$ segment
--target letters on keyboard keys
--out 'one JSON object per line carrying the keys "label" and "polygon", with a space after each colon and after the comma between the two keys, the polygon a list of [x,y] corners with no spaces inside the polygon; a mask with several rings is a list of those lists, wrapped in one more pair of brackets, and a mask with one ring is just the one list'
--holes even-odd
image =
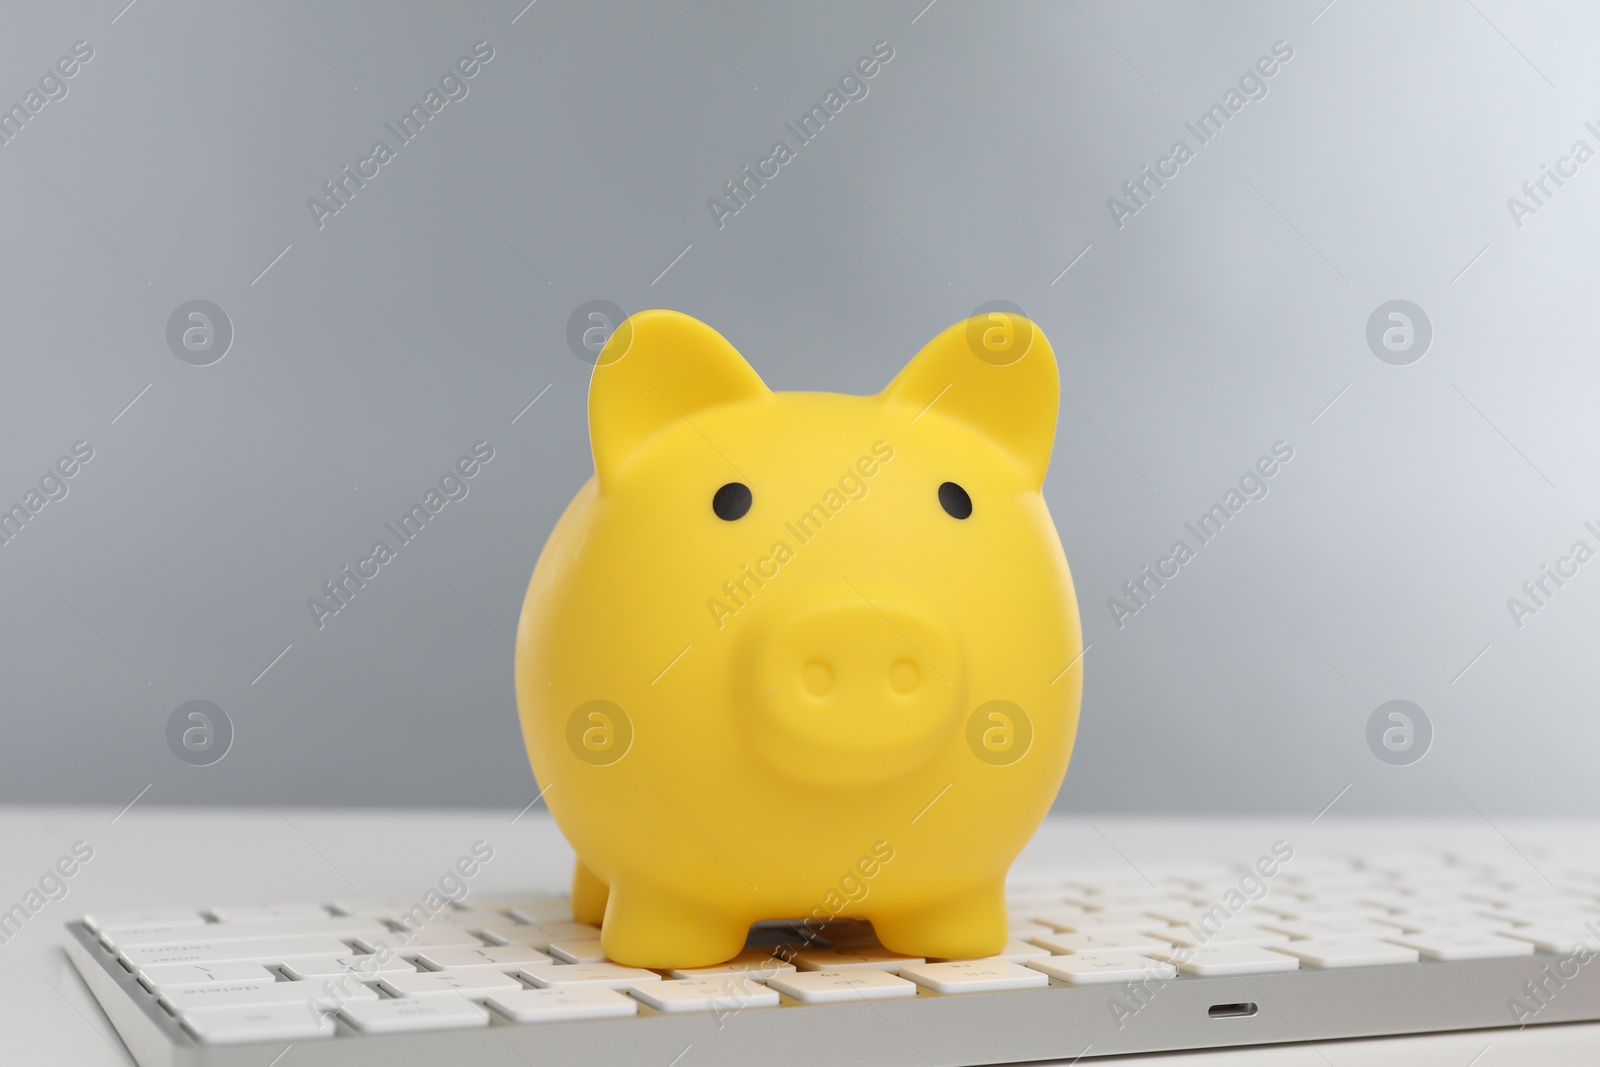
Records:
{"label": "letters on keyboard keys", "polygon": [[192,965],[186,964],[159,965],[142,968],[137,975],[143,985],[159,993],[162,989],[178,987],[195,988],[208,985],[271,984],[277,979],[263,964],[249,962]]}
{"label": "letters on keyboard keys", "polygon": [[567,963],[593,963],[608,962],[599,938],[593,939],[552,941],[548,948],[550,955]]}
{"label": "letters on keyboard keys", "polygon": [[607,963],[579,964],[521,968],[518,973],[539,988],[553,988],[579,986],[596,986],[613,989],[624,989],[641,983],[662,981],[660,975],[653,971]]}
{"label": "letters on keyboard keys", "polygon": [[416,969],[411,963],[394,956],[385,959],[380,956],[368,954],[333,957],[292,957],[281,961],[282,970],[290,978],[296,980],[314,980],[349,975],[361,981],[376,982],[382,974],[399,973],[414,973]]}
{"label": "letters on keyboard keys", "polygon": [[419,963],[434,970],[482,969],[507,972],[526,966],[548,965],[553,962],[549,955],[526,946],[512,945],[508,946],[450,947],[430,949],[416,957]]}
{"label": "letters on keyboard keys", "polygon": [[794,954],[792,961],[800,971],[826,971],[869,968],[892,974],[905,964],[926,962],[925,958],[904,956],[889,951],[879,946],[843,946],[830,949],[805,949]]}
{"label": "letters on keyboard keys", "polygon": [[176,945],[135,947],[122,950],[118,953],[126,963],[137,971],[149,966],[186,963],[203,964],[226,962],[257,962],[275,965],[293,956],[340,956],[349,954],[349,948],[343,942],[326,937],[312,938],[308,937],[214,943],[202,940]]}
{"label": "letters on keyboard keys", "polygon": [[914,996],[918,987],[911,982],[879,969],[868,967],[858,967],[845,970],[806,971],[776,976],[768,981],[767,986],[804,1003],[846,1002],[867,999],[888,999]]}
{"label": "letters on keyboard keys", "polygon": [[1149,978],[1159,980],[1175,978],[1178,971],[1171,965],[1140,954],[1127,951],[1097,951],[1029,960],[1026,966],[1058,980],[1075,985],[1133,982]]}
{"label": "letters on keyboard keys", "polygon": [[190,1011],[182,1017],[183,1024],[202,1043],[215,1045],[260,1042],[292,1042],[333,1036],[336,1030],[332,1017],[324,1013],[310,1010],[303,1003],[260,1006],[207,1008]]}
{"label": "letters on keyboard keys", "polygon": [[1048,986],[1048,977],[1043,972],[1008,961],[987,961],[908,964],[899,969],[900,976],[933,991],[948,994],[1013,990]]}
{"label": "letters on keyboard keys", "polygon": [[794,965],[776,957],[760,948],[746,948],[739,955],[724,963],[700,968],[673,969],[669,973],[672,979],[687,979],[725,975],[741,974],[756,980],[763,980],[779,973],[792,973],[797,970]]}
{"label": "letters on keyboard keys", "polygon": [[1531,942],[1510,938],[1487,932],[1454,932],[1456,933],[1401,935],[1388,938],[1391,942],[1417,951],[1422,957],[1441,961],[1511,957],[1533,954],[1534,946]]}
{"label": "letters on keyboard keys", "polygon": [[372,1034],[474,1027],[488,1025],[489,1013],[476,1003],[459,996],[423,996],[391,999],[354,1001],[344,1005],[338,1014],[353,1028],[363,1033]]}
{"label": "letters on keyboard keys", "polygon": [[[1152,953],[1157,958],[1172,963],[1186,974],[1203,977],[1266,973],[1297,970],[1300,965],[1296,957],[1274,952],[1267,947],[1245,944],[1234,943],[1196,948],[1183,947]],[[1297,943],[1284,940],[1279,947]]]}
{"label": "letters on keyboard keys", "polygon": [[1032,942],[1045,955],[1068,955],[1083,952],[1120,950],[1142,953],[1155,949],[1171,947],[1171,942],[1131,931],[1112,929],[1103,931],[1090,930],[1071,933],[1062,933],[1033,938]]}
{"label": "letters on keyboard keys", "polygon": [[1292,941],[1272,946],[1273,950],[1299,960],[1307,966],[1322,969],[1417,962],[1419,953],[1415,949],[1370,939],[1350,939],[1346,940],[1316,940]]}
{"label": "letters on keyboard keys", "polygon": [[638,1014],[638,1003],[623,993],[597,986],[574,986],[570,987],[534,989],[491,995],[486,1002],[495,1012],[515,1022],[522,1023],[602,1018]]}
{"label": "letters on keyboard keys", "polygon": [[657,1010],[665,1013],[713,1011],[725,1014],[751,1007],[773,1007],[779,1004],[780,999],[777,991],[738,975],[671,980],[634,986],[629,989],[630,995]]}
{"label": "letters on keyboard keys", "polygon": [[360,982],[351,982],[341,986],[333,986],[323,981],[308,982],[292,981],[265,985],[241,984],[213,986],[169,988],[162,991],[160,997],[176,1013],[183,1014],[189,1011],[217,1007],[238,1007],[295,1004],[319,1006],[331,1013],[347,1000],[377,999],[377,993]]}
{"label": "letters on keyboard keys", "polygon": [[463,971],[439,971],[386,975],[379,979],[379,986],[398,997],[420,997],[443,996],[481,1000],[492,994],[517,991],[523,987],[516,979],[498,972],[477,968]]}

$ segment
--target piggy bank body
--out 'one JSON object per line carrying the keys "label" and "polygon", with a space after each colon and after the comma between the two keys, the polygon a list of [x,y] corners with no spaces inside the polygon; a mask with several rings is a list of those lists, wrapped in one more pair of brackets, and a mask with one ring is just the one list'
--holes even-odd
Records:
{"label": "piggy bank body", "polygon": [[1059,397],[1055,355],[1033,323],[1003,315],[945,330],[877,396],[771,392],[722,336],[688,316],[656,310],[631,317],[603,350],[590,387],[590,427],[596,470],[550,534],[527,591],[516,643],[516,683],[524,740],[550,810],[579,857],[572,888],[575,918],[601,924],[605,953],[619,963],[650,967],[709,966],[738,954],[754,921],[792,918],[824,936],[840,919],[868,919],[886,948],[919,957],[970,958],[999,952],[1007,937],[1004,874],[1053,802],[1071,754],[1081,690],[1081,630],[1066,560],[1040,490],[1052,445]]}

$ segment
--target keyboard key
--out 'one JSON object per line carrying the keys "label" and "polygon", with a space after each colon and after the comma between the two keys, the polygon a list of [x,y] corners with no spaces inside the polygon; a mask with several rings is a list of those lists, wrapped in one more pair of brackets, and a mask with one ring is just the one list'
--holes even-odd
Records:
{"label": "keyboard key", "polygon": [[1382,925],[1415,933],[1437,933],[1474,931],[1488,933],[1510,930],[1513,925],[1508,917],[1479,912],[1475,914],[1458,914],[1440,915],[1432,913],[1402,914],[1383,917],[1375,921]]}
{"label": "keyboard key", "polygon": [[1590,951],[1594,950],[1597,940],[1594,933],[1577,926],[1559,926],[1555,927],[1522,927],[1506,930],[1497,936],[1529,943],[1539,951],[1567,956],[1578,952],[1580,944]]}
{"label": "keyboard key", "polygon": [[599,928],[591,925],[572,922],[549,922],[530,925],[519,924],[485,927],[480,931],[489,942],[496,944],[522,944],[542,951],[547,950],[551,941],[598,938],[600,934]]}
{"label": "keyboard key", "polygon": [[1294,939],[1326,939],[1355,938],[1382,939],[1393,935],[1398,926],[1386,924],[1397,920],[1377,921],[1373,920],[1349,918],[1350,919],[1306,920],[1288,920],[1264,924],[1266,928],[1286,935]]}
{"label": "keyboard key", "polygon": [[570,903],[565,900],[551,900],[549,901],[526,902],[507,908],[508,912],[518,923],[533,924],[541,924],[555,922],[572,922],[572,912]]}
{"label": "keyboard key", "polygon": [[1518,925],[1531,926],[1552,926],[1581,925],[1587,922],[1595,922],[1600,925],[1600,915],[1564,907],[1537,908],[1519,907],[1514,909],[1492,912],[1493,916],[1506,919]]}
{"label": "keyboard key", "polygon": [[844,1002],[867,999],[886,999],[916,996],[917,985],[874,967],[856,967],[847,970],[809,971],[780,975],[768,981],[767,986],[804,1003]]}
{"label": "keyboard key", "polygon": [[1181,947],[1198,948],[1225,944],[1262,946],[1290,941],[1289,935],[1273,930],[1248,924],[1229,924],[1211,932],[1202,931],[1189,927],[1174,927],[1163,933],[1162,937]]}
{"label": "keyboard key", "polygon": [[518,973],[539,988],[558,988],[580,986],[596,986],[613,989],[624,989],[640,983],[661,981],[661,976],[653,971],[607,963],[577,964],[521,968]]}
{"label": "keyboard key", "polygon": [[1171,942],[1131,931],[1115,929],[1107,931],[1084,931],[1072,933],[1059,933],[1044,937],[1036,937],[1031,940],[1046,955],[1068,955],[1085,952],[1120,951],[1143,953],[1156,949],[1171,947]]}
{"label": "keyboard key", "polygon": [[1036,888],[1008,887],[1005,896],[1008,906],[1016,908],[1041,907],[1052,907],[1064,904],[1067,890],[1060,886],[1046,886]]}
{"label": "keyboard key", "polygon": [[285,959],[297,956],[341,956],[349,954],[349,947],[339,940],[325,938],[289,938],[215,943],[203,940],[179,945],[136,947],[121,950],[118,955],[137,972],[146,967],[167,964],[208,964],[226,962],[255,962],[276,965]]}
{"label": "keyboard key", "polygon": [[1183,902],[1185,896],[1176,890],[1153,890],[1146,886],[1136,889],[1125,889],[1103,893],[1087,893],[1069,894],[1065,899],[1070,904],[1085,907],[1091,910],[1136,909],[1141,912],[1148,907],[1167,906]]}
{"label": "keyboard key", "polygon": [[[1265,973],[1298,970],[1299,962],[1292,956],[1284,955],[1262,946],[1235,943],[1195,948],[1184,947],[1152,953],[1156,958],[1170,962],[1186,974],[1202,977]],[[1281,945],[1308,944],[1313,942],[1285,942]]]}
{"label": "keyboard key", "polygon": [[291,1042],[333,1036],[336,1029],[331,1015],[311,1011],[303,1004],[283,1004],[277,1005],[197,1009],[187,1013],[181,1018],[184,1025],[201,1043],[215,1045],[273,1041]]}
{"label": "keyboard key", "polygon": [[889,973],[897,972],[905,964],[926,962],[925,958],[904,956],[890,952],[880,946],[844,946],[830,949],[805,949],[795,954],[791,960],[800,971],[833,971],[860,968],[870,968]]}
{"label": "keyboard key", "polygon": [[[436,914],[430,919],[431,923],[472,928],[506,925],[510,920],[508,916],[502,912],[485,909],[447,909]],[[397,919],[401,926],[413,926],[414,922],[410,924]]]}
{"label": "keyboard key", "polygon": [[1036,936],[1048,936],[1054,933],[1060,932],[1057,927],[1038,922],[1019,922],[1012,919],[1009,923],[1008,933],[1010,938],[1021,941],[1027,941]]}
{"label": "keyboard key", "polygon": [[1282,916],[1253,907],[1247,907],[1232,912],[1212,904],[1200,906],[1177,905],[1168,907],[1152,907],[1146,914],[1164,924],[1184,926],[1189,925],[1215,926],[1221,924],[1265,925]]}
{"label": "keyboard key", "polygon": [[375,982],[384,974],[413,973],[417,970],[411,963],[394,956],[385,961],[371,954],[333,957],[294,957],[283,960],[280,965],[287,976],[295,980],[319,980],[348,974],[362,981]]}
{"label": "keyboard key", "polygon": [[416,906],[416,901],[405,901],[398,898],[364,897],[339,898],[332,902],[331,907],[336,913],[349,916],[387,917],[404,913]]}
{"label": "keyboard key", "polygon": [[365,1000],[348,1003],[340,1009],[340,1017],[357,1030],[365,1034],[393,1033],[424,1030],[464,1028],[488,1025],[488,1012],[476,1003],[458,996],[423,996],[381,1000]]}
{"label": "keyboard key", "polygon": [[1048,986],[1048,977],[1043,972],[1008,961],[987,961],[908,964],[899,969],[900,976],[935,992],[952,994],[957,993],[1004,991]]}
{"label": "keyboard key", "polygon": [[260,963],[241,962],[198,965],[179,964],[150,966],[140,969],[138,976],[142,984],[157,993],[166,988],[196,988],[208,985],[270,984],[276,980],[272,972]]}
{"label": "keyboard key", "polygon": [[1498,935],[1494,933],[1457,933],[1452,934],[1410,935],[1393,936],[1388,939],[1392,943],[1416,950],[1422,957],[1437,960],[1456,960],[1498,958],[1532,955],[1535,947],[1531,942]]}
{"label": "keyboard key", "polygon": [[1470,914],[1483,910],[1478,903],[1453,894],[1432,893],[1408,895],[1397,898],[1391,910],[1399,914]]}
{"label": "keyboard key", "polygon": [[1067,932],[1104,928],[1119,928],[1136,931],[1161,924],[1157,919],[1141,910],[1106,910],[1087,913],[1082,916],[1046,922],[1045,924]]}
{"label": "keyboard key", "polygon": [[442,996],[481,1000],[492,994],[517,991],[523,987],[516,979],[505,974],[480,968],[461,971],[438,971],[385,975],[378,982],[382,988],[398,997],[423,997]]}
{"label": "keyboard key", "polygon": [[101,931],[100,940],[109,948],[116,950],[145,946],[175,945],[197,940],[215,943],[238,941],[257,941],[273,938],[326,937],[343,941],[386,932],[382,926],[368,919],[326,915],[319,919],[270,919],[247,922],[208,924],[202,927],[167,925],[154,925],[142,927],[111,927]]}
{"label": "keyboard key", "polygon": [[366,952],[375,952],[380,944],[388,946],[395,954],[405,958],[413,958],[431,948],[454,947],[481,947],[484,943],[481,939],[463,928],[444,926],[427,928],[414,932],[400,932],[383,930],[375,933],[357,936],[353,942]]}
{"label": "keyboard key", "polygon": [[418,962],[434,970],[446,970],[481,969],[506,972],[513,971],[522,966],[548,965],[554,963],[549,955],[526,946],[506,946],[452,947],[430,949],[416,957]]}
{"label": "keyboard key", "polygon": [[290,904],[228,905],[207,909],[218,922],[241,922],[277,919],[307,919],[328,917],[330,912],[319,904]]}
{"label": "keyboard key", "polygon": [[1075,985],[1130,982],[1150,978],[1161,980],[1176,978],[1177,970],[1172,965],[1130,951],[1102,951],[1050,957],[1028,961],[1026,967],[1039,971],[1047,976]]}
{"label": "keyboard key", "polygon": [[1086,909],[1075,907],[1060,906],[1049,908],[1039,907],[1014,909],[1007,914],[1015,916],[1015,921],[1036,923],[1053,927],[1057,923],[1067,923],[1082,919],[1095,913]]}
{"label": "keyboard key", "polygon": [[194,1010],[218,1007],[237,1007],[317,1003],[332,1012],[347,1000],[377,999],[376,991],[359,982],[348,982],[342,986],[327,989],[323,981],[309,982],[294,981],[260,985],[245,983],[211,986],[169,988],[162,991],[159,998],[179,1015]]}
{"label": "keyboard key", "polygon": [[511,1021],[522,1023],[600,1018],[634,1015],[638,1013],[638,1003],[625,994],[597,986],[573,986],[558,988],[544,988],[492,995],[487,1001],[489,1007]]}
{"label": "keyboard key", "polygon": [[1303,962],[1306,966],[1320,969],[1417,962],[1419,953],[1414,949],[1370,939],[1352,939],[1348,940],[1318,940],[1292,941],[1272,946],[1272,950]]}
{"label": "keyboard key", "polygon": [[548,950],[550,955],[567,963],[593,963],[608,962],[599,938],[593,939],[551,941]]}
{"label": "keyboard key", "polygon": [[670,980],[631,987],[628,994],[659,1011],[670,1013],[705,1011],[731,1012],[750,1007],[776,1007],[780,1001],[779,993],[747,978],[735,974],[721,976]]}
{"label": "keyboard key", "polygon": [[[929,962],[955,962],[966,963],[1004,960],[1010,962],[1022,963],[1029,959],[1040,958],[1050,955],[1052,951],[1022,940],[1012,939],[1007,942],[1000,952],[992,956],[962,960],[930,959]],[[1061,937],[1077,936],[1073,935],[1048,934],[1042,936]]]}
{"label": "keyboard key", "polygon": [[725,963],[705,967],[674,969],[668,973],[672,979],[688,979],[714,977],[722,975],[743,975],[755,980],[763,980],[777,974],[794,973],[797,969],[793,964],[780,959],[759,948],[747,948]]}
{"label": "keyboard key", "polygon": [[143,911],[99,912],[83,915],[83,922],[92,931],[98,933],[107,928],[120,927],[136,927],[162,925],[167,926],[202,926],[207,921],[199,911],[192,909],[158,909]]}
{"label": "keyboard key", "polygon": [[1392,913],[1352,903],[1339,903],[1315,901],[1299,901],[1287,899],[1274,901],[1271,906],[1261,910],[1271,910],[1283,918],[1299,921],[1375,921],[1380,918],[1389,917]]}

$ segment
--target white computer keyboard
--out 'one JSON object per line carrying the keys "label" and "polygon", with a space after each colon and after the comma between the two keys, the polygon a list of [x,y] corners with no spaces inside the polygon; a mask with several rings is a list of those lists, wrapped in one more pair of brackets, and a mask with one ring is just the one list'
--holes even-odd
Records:
{"label": "white computer keyboard", "polygon": [[695,1063],[775,1061],[850,1063],[980,1063],[1600,1018],[1600,983],[1589,964],[1600,945],[1600,857],[1513,862],[1449,853],[1306,860],[1281,843],[1250,862],[1158,871],[1032,875],[1010,886],[1011,940],[997,957],[966,961],[912,959],[885,950],[862,920],[842,920],[807,938],[796,923],[760,923],[741,956],[720,966],[666,972],[621,966],[605,960],[597,928],[571,921],[566,901],[555,895],[463,900],[435,913],[404,900],[336,900],[323,904],[230,906],[87,916],[68,927],[68,952],[142,1066],[264,1064],[291,1046],[295,1064],[394,1064],[396,1056],[523,1056],[536,1063],[667,1063],[686,1045],[697,1049]]}

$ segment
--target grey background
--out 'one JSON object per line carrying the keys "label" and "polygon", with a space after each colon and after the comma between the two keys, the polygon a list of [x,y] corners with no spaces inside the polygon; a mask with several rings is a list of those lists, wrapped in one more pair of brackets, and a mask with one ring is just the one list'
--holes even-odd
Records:
{"label": "grey background", "polygon": [[[586,299],[682,309],[721,329],[774,388],[874,392],[935,332],[995,297],[1016,301],[1044,326],[1061,359],[1065,404],[1046,492],[1074,568],[1089,645],[1081,735],[1064,794],[1083,810],[1286,811],[1366,812],[1593,812],[1600,562],[1591,563],[1519,631],[1505,601],[1600,518],[1594,346],[1600,161],[1592,161],[1518,230],[1505,201],[1600,118],[1599,11],[1584,4],[1442,3],[884,3],[580,5],[560,0],[418,4],[111,0],[2,8],[0,100],[11,103],[80,38],[97,54],[0,154],[4,390],[0,394],[0,498],[9,505],[80,438],[96,457],[0,554],[1,800],[524,806],[536,793],[514,718],[509,636],[540,543],[590,469],[583,404],[588,370],[564,342],[568,314]],[[304,604],[480,438],[497,457],[377,581],[318,632]],[[1142,613],[1117,630],[1105,603],[1280,438],[1296,458]],[[454,102],[319,231],[305,203],[480,38],[496,55]],[[896,51],[870,88],[720,231],[705,205],[880,39]],[[1295,57],[1139,214],[1117,229],[1105,203],[1280,39]],[[231,352],[211,367],[181,363],[164,340],[172,309],[197,297],[222,305],[236,329]],[[1433,721],[1433,751],[1409,767],[1381,763],[1366,746],[1367,718],[1388,699],[1414,700]],[[221,763],[190,767],[167,750],[168,715],[193,698],[222,705],[237,735]],[[1391,367],[1366,348],[1368,314],[1396,297],[1424,307],[1436,336],[1420,363]]]}

